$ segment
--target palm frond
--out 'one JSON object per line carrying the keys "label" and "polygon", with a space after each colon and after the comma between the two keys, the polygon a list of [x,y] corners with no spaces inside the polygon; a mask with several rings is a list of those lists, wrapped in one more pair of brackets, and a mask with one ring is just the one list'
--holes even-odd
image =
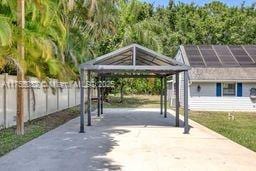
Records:
{"label": "palm frond", "polygon": [[8,22],[8,18],[4,17],[0,15],[0,46],[11,46],[12,42],[12,29],[10,23]]}

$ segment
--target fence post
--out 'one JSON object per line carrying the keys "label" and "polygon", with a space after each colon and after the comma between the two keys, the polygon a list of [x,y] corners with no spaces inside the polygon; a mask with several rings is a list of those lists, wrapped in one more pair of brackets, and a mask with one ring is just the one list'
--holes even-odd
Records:
{"label": "fence post", "polygon": [[76,107],[77,103],[76,101],[77,101],[76,97],[77,99],[76,90],[77,88],[75,84],[73,84],[73,87],[75,91],[74,90],[75,94],[75,105]]}
{"label": "fence post", "polygon": [[59,111],[59,81],[57,81],[58,83],[57,88],[56,86],[57,94],[57,111]]}
{"label": "fence post", "polygon": [[46,116],[48,113],[48,89],[49,89],[48,85],[44,85],[47,87],[45,87],[46,91]]}
{"label": "fence post", "polygon": [[[27,91],[27,99],[28,97],[27,101],[28,105],[27,103],[28,107],[27,105],[28,109],[28,121],[31,121],[31,117],[30,104],[30,87],[31,89],[30,84],[28,84]],[[28,81],[30,81],[30,79],[28,76]]]}
{"label": "fence post", "polygon": [[4,87],[3,102],[3,107],[4,121],[4,128],[7,128],[7,79],[8,73],[5,73],[4,76]]}
{"label": "fence post", "polygon": [[68,109],[70,106],[70,84],[69,82],[67,87],[68,91]]}

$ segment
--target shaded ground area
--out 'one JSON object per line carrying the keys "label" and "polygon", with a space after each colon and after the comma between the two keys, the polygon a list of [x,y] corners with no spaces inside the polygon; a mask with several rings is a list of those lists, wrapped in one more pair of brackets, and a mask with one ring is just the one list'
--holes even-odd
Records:
{"label": "shaded ground area", "polygon": [[253,152],[217,134],[212,131],[193,122],[190,122],[192,127],[190,135],[183,134],[183,128],[174,128],[174,117],[170,115],[166,118],[159,114],[159,109],[148,109],[106,109],[102,118],[95,117],[96,113],[93,113],[93,127],[86,127],[86,134],[78,134],[79,126],[79,117],[33,140],[0,158],[0,170],[61,170],[79,170],[83,171],[87,170],[91,171],[100,170],[123,170],[131,171],[153,170],[155,171],[176,170],[253,170],[256,166],[256,154]]}
{"label": "shaded ground area", "polygon": [[12,150],[25,143],[49,131],[63,124],[72,119],[76,118],[80,114],[79,109],[78,107],[74,107],[66,110],[60,111],[32,121],[26,123],[25,126],[25,135],[23,136],[16,136],[15,131],[16,127],[14,127],[3,130],[0,131],[0,156],[1,156]]}

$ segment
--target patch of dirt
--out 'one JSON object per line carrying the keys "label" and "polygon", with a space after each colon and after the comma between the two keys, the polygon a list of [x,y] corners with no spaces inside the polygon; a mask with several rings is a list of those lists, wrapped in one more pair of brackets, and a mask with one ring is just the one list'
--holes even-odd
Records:
{"label": "patch of dirt", "polygon": [[29,122],[25,124],[26,129],[29,129],[29,125],[38,125],[43,126],[45,131],[48,131],[53,129],[79,116],[80,114],[79,108],[78,106],[76,107],[71,108],[56,112],[40,118],[30,121]]}

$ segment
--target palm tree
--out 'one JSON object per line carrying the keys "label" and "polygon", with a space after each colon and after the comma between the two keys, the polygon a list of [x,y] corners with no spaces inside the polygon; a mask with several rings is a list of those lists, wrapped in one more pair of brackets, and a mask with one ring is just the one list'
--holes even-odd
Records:
{"label": "palm tree", "polygon": [[[144,45],[157,51],[160,52],[162,51],[162,45],[161,41],[159,37],[159,33],[163,29],[159,26],[159,22],[148,16],[144,18],[141,18],[141,13],[143,13],[143,4],[137,0],[132,0],[128,2],[124,1],[121,1],[120,5],[120,9],[118,14],[119,18],[118,23],[119,27],[118,28],[118,33],[120,33],[121,40],[119,46],[124,46],[128,44],[135,43],[135,42]],[[149,11],[152,6],[149,6]]]}
{"label": "palm tree", "polygon": [[99,42],[104,39],[107,35],[114,35],[116,30],[117,8],[117,0],[85,0],[83,1],[76,1],[73,5],[74,10],[68,12],[68,16],[64,19],[68,33],[66,53],[66,57],[69,57],[72,62],[77,64],[78,63],[84,62],[98,55],[102,52],[99,49]]}
{"label": "palm tree", "polygon": [[[19,135],[23,135],[24,133],[24,91],[21,85],[19,84],[23,82],[25,77],[25,73],[22,69],[17,67],[17,80],[18,84],[17,89],[17,106],[16,121],[17,119],[16,133]],[[17,0],[17,25],[19,29],[19,34],[20,32],[19,38],[17,42],[17,48],[19,56],[20,59],[23,60],[25,59],[25,52],[24,39],[25,19],[25,0]]]}
{"label": "palm tree", "polygon": [[[75,79],[75,74],[65,61],[63,61],[63,51],[64,53],[67,34],[66,29],[59,14],[58,7],[58,3],[55,1],[42,1],[26,0],[26,5],[24,0],[19,0],[15,1],[0,1],[0,10],[5,12],[2,16],[0,13],[0,68],[2,69],[7,66],[15,66],[10,68],[17,68],[11,73],[17,73],[17,81],[19,82],[24,81],[26,75],[35,76],[41,80],[47,80],[50,78],[54,78],[62,80],[69,80],[69,78]],[[22,87],[17,86],[17,128],[16,132],[20,135],[24,134],[24,96]],[[25,15],[26,17],[26,28],[25,25]]]}
{"label": "palm tree", "polygon": [[1,15],[0,16],[0,68],[2,68],[6,65],[7,61],[7,57],[9,53],[9,48],[12,44],[12,30],[10,21],[8,17]]}

